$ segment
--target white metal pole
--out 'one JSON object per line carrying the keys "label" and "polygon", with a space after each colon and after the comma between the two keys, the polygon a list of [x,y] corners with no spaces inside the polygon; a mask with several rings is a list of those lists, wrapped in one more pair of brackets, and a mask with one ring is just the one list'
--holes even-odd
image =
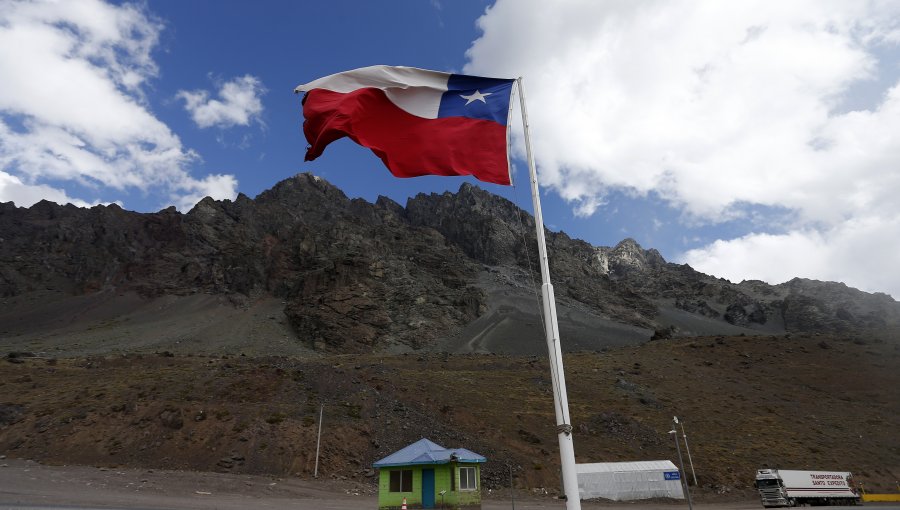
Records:
{"label": "white metal pole", "polygon": [[320,449],[320,445],[322,426],[323,415],[324,409],[324,402],[320,408],[320,416],[318,425],[317,444],[315,461],[314,478],[317,478],[318,474],[319,453]]}
{"label": "white metal pole", "polygon": [[698,485],[697,480],[696,474],[694,468],[691,455],[689,448],[688,441],[684,427],[684,423],[685,422],[681,421],[682,432],[686,448],[687,455],[689,459],[689,463],[691,468],[695,487]]}
{"label": "white metal pole", "polygon": [[524,137],[530,177],[542,280],[542,295],[545,320],[545,330],[551,369],[551,378],[554,400],[564,490],[567,510],[581,510],[576,471],[573,443],[563,365],[554,293],[550,278],[549,267],[536,171],[530,139],[530,133],[522,78],[517,78],[524,131]]}

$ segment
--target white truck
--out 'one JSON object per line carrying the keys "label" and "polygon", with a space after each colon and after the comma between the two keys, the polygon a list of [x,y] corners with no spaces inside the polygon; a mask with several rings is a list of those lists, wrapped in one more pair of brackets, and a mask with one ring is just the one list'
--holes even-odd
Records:
{"label": "white truck", "polygon": [[762,504],[764,508],[779,507],[793,507],[807,504],[812,506],[827,505],[859,505],[860,497],[853,487],[851,473],[847,472],[823,471],[811,471],[768,469],[757,469],[755,486],[759,492]]}

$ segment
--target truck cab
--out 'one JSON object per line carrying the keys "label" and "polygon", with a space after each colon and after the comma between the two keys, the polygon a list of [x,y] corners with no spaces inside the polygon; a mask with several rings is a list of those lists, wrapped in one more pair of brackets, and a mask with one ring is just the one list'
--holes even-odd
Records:
{"label": "truck cab", "polygon": [[787,497],[782,480],[778,475],[777,470],[767,469],[759,469],[757,473],[754,486],[759,492],[762,504],[764,508],[780,507],[790,507],[795,505],[796,503]]}

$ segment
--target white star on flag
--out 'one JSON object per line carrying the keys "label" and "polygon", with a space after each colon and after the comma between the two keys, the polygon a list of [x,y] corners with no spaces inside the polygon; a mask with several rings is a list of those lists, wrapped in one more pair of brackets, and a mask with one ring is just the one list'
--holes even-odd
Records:
{"label": "white star on flag", "polygon": [[486,103],[485,97],[490,95],[493,93],[481,93],[478,89],[472,94],[467,96],[465,95],[460,95],[462,98],[467,100],[466,106],[475,101],[479,100],[483,103]]}

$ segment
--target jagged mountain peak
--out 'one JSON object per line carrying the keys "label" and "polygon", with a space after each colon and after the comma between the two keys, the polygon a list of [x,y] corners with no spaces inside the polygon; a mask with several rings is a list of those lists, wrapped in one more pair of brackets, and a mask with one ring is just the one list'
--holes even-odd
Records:
{"label": "jagged mountain peak", "polygon": [[342,202],[349,201],[344,192],[325,179],[308,172],[297,174],[279,182],[270,189],[263,192],[256,197],[256,201],[264,203],[277,201],[285,205],[300,205],[309,200],[317,201],[323,199]]}
{"label": "jagged mountain peak", "polygon": [[622,277],[634,272],[642,273],[659,268],[667,264],[661,254],[656,249],[644,250],[636,240],[627,238],[618,243],[615,247],[602,247],[596,248],[596,257],[605,274],[615,278]]}
{"label": "jagged mountain peak", "polygon": [[[465,182],[456,193],[420,194],[408,200],[405,208],[388,197],[379,197],[374,204],[348,196],[322,178],[306,173],[287,178],[253,199],[241,194],[233,201],[204,198],[186,215],[169,208],[155,213],[130,212],[113,205],[85,209],[42,202],[26,209],[3,203],[0,214],[0,295],[10,297],[51,290],[77,298],[103,290],[121,294],[133,292],[148,300],[163,296],[212,295],[244,307],[264,297],[282,303],[284,317],[299,342],[337,351],[381,350],[397,347],[430,348],[453,337],[461,348],[473,348],[466,336],[500,338],[535,333],[529,325],[539,324],[532,285],[539,277],[533,217],[508,200]],[[600,348],[608,340],[596,331],[613,329],[613,341],[639,341],[662,329],[682,334],[771,334],[788,331],[839,331],[900,325],[900,304],[883,294],[872,295],[836,283],[798,279],[776,286],[757,281],[735,284],[694,271],[688,266],[667,263],[656,249],[645,249],[630,237],[611,247],[596,247],[562,233],[546,232],[552,280],[569,335],[579,348]]]}
{"label": "jagged mountain peak", "polygon": [[522,211],[517,205],[505,198],[491,193],[472,183],[463,182],[456,193],[448,191],[441,193],[420,193],[408,200],[407,208],[411,201],[415,206],[417,202],[437,202],[450,204],[454,207],[465,206],[470,208],[472,212],[479,214],[499,214],[505,218],[518,214]]}
{"label": "jagged mountain peak", "polygon": [[614,250],[622,250],[639,251],[643,251],[642,246],[634,239],[629,237],[620,241],[614,248]]}
{"label": "jagged mountain peak", "polygon": [[187,214],[190,215],[199,215],[208,214],[213,211],[222,210],[225,200],[216,200],[208,196],[206,196],[196,203]]}

